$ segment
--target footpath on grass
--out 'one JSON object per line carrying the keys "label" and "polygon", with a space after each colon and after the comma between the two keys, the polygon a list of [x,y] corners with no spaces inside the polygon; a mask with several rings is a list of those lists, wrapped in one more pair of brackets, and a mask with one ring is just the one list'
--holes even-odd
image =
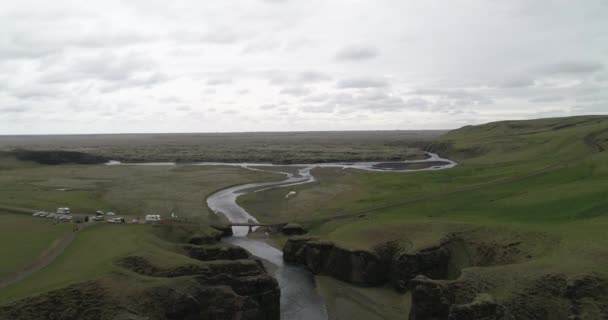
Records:
{"label": "footpath on grass", "polygon": [[[11,274],[4,278],[0,279],[0,289],[11,285],[21,281],[44,268],[54,261],[68,246],[76,237],[78,231],[75,231],[68,234],[61,238],[56,240],[34,261],[24,268]],[[39,210],[0,205],[0,211],[22,214],[33,214]],[[87,226],[85,223],[79,230]]]}
{"label": "footpath on grass", "polygon": [[24,214],[32,214],[39,211],[41,210],[38,210],[26,208],[16,207],[12,206],[0,205],[0,211],[4,211],[13,213]]}

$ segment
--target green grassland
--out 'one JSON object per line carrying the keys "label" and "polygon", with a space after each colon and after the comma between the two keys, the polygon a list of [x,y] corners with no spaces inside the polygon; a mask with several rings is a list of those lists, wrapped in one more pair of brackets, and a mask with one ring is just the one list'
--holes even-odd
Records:
{"label": "green grassland", "polygon": [[[449,232],[466,230],[486,241],[501,241],[504,237],[522,239],[528,252],[538,253],[532,261],[509,266],[486,269],[503,277],[548,272],[608,274],[608,239],[605,235],[608,223],[608,117],[586,117],[500,122],[454,130],[436,139],[429,148],[461,163],[455,169],[404,173],[316,168],[313,172],[317,182],[254,193],[239,197],[238,202],[260,220],[268,222],[300,221],[315,235],[335,241],[340,245],[368,249],[381,242],[396,240],[406,242],[413,248],[421,248],[435,243]],[[214,191],[231,185],[284,179],[282,175],[233,167],[170,166],[130,166],[74,165],[44,166],[0,158],[0,192],[2,205],[49,210],[66,205],[78,213],[91,213],[97,210],[112,210],[122,215],[141,216],[147,213],[176,213],[180,216],[206,223],[217,219],[207,209],[205,198]],[[32,294],[62,287],[68,284],[123,273],[112,263],[119,257],[136,253],[159,263],[180,263],[187,258],[172,251],[171,245],[154,235],[149,226],[102,224],[83,229],[60,257],[46,268],[17,284],[0,291],[0,304]],[[47,219],[1,214],[0,238],[3,255],[0,274],[13,272],[34,259],[65,231],[65,225],[55,226]],[[354,301],[403,301],[407,299],[378,289],[351,289],[326,278],[321,288],[349,309],[349,302],[340,297],[355,296]],[[381,302],[369,312],[394,314],[402,312]],[[285,193],[296,190],[296,195],[286,200]],[[138,285],[145,283],[146,279],[139,279]]]}
{"label": "green grassland", "polygon": [[[205,226],[222,218],[209,212],[206,203],[206,197],[215,191],[233,185],[259,181],[283,179],[283,175],[225,166],[128,166],[70,165],[46,166],[16,161],[10,158],[2,158],[0,162],[0,183],[1,205],[52,211],[58,207],[69,206],[74,213],[91,214],[98,210],[112,210],[123,216],[142,216],[147,213],[156,213],[167,217],[170,212],[175,212],[179,217]],[[79,231],[74,241],[48,266],[16,284],[3,288],[0,293],[0,304],[33,294],[43,292],[86,280],[102,278],[120,271],[112,264],[117,258],[134,253],[144,256],[163,265],[182,262],[185,256],[174,253],[170,246],[151,233],[147,225],[113,225],[99,223]],[[72,233],[72,226],[67,223],[54,224],[52,219],[33,217],[26,214],[2,214],[0,216],[0,238],[2,257],[0,261],[0,278],[21,270],[51,247],[56,239],[67,233]]]}
{"label": "green grassland", "polygon": [[70,165],[48,166],[25,164],[16,164],[12,158],[0,159],[0,179],[1,205],[30,208],[53,211],[58,207],[70,207],[74,213],[93,214],[96,210],[113,211],[122,215],[141,216],[150,213],[166,215],[173,211],[180,216],[207,219],[209,215],[205,200],[213,191],[232,185],[264,180],[282,179],[282,175],[243,169],[238,167],[210,166],[117,166],[91,165]]}
{"label": "green grassland", "polygon": [[169,244],[154,236],[149,225],[119,225],[99,224],[82,230],[75,241],[54,261],[47,267],[15,285],[3,289],[0,293],[0,304],[31,295],[41,293],[71,284],[89,280],[100,279],[115,273],[122,273],[121,269],[113,264],[116,259],[132,254],[151,258],[160,265],[169,265],[192,261],[186,256],[172,252]]}
{"label": "green grassland", "polygon": [[[591,271],[607,274],[608,252],[605,231],[608,226],[608,151],[608,117],[583,117],[501,122],[455,130],[437,139],[436,149],[461,163],[458,167],[449,170],[406,173],[385,173],[329,169],[315,169],[314,174],[318,179],[316,183],[290,187],[298,192],[296,196],[286,202],[284,194],[289,191],[279,189],[242,196],[238,201],[254,215],[270,221],[304,221],[311,229],[311,233],[354,247],[368,248],[380,242],[415,237],[421,246],[435,241],[448,232],[472,225],[513,230],[530,235],[529,242],[541,242],[552,250],[536,263],[547,263],[562,271],[583,272]],[[531,234],[539,232],[554,240],[545,243]],[[482,235],[491,240],[493,233],[489,230]]]}
{"label": "green grassland", "polygon": [[0,255],[2,258],[0,265],[0,280],[15,271],[20,270],[27,266],[43,253],[49,247],[67,233],[71,232],[71,226],[64,224],[54,225],[52,221],[48,221],[24,215],[5,213],[0,212],[0,241],[1,245]]}

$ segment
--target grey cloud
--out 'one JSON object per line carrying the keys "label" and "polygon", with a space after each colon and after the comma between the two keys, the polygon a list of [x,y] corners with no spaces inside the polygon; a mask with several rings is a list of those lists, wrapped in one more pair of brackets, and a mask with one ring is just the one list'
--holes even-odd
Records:
{"label": "grey cloud", "polygon": [[418,100],[412,100],[405,102],[400,96],[380,90],[368,91],[367,90],[351,94],[341,93],[331,96],[327,101],[316,104],[310,104],[302,106],[301,110],[305,112],[324,113],[338,112],[341,113],[347,113],[363,111],[378,112],[390,112],[411,109],[419,109],[422,103],[422,99]]}
{"label": "grey cloud", "polygon": [[441,101],[445,104],[466,106],[467,105],[492,104],[494,100],[482,94],[465,90],[461,90],[429,89],[419,89],[411,92],[411,94],[421,95],[426,96],[431,96]]}
{"label": "grey cloud", "polygon": [[[148,57],[137,54],[118,55],[109,53],[103,53],[97,55],[74,59],[65,58],[66,61],[56,61],[60,66],[58,70],[52,66],[44,69],[45,73],[40,80],[44,83],[61,83],[77,81],[85,79],[94,79],[108,81],[115,81],[126,80],[136,73],[143,71],[148,72],[157,66]],[[62,66],[63,62],[67,62],[67,66]]]}
{"label": "grey cloud", "polygon": [[387,87],[388,83],[386,80],[374,78],[353,78],[349,79],[339,80],[336,87],[343,89],[349,89],[356,88],[354,89],[373,88],[378,88]]}
{"label": "grey cloud", "polygon": [[404,106],[405,106],[409,109],[423,110],[427,108],[432,103],[428,101],[428,100],[420,98],[411,98],[404,101]]}
{"label": "grey cloud", "polygon": [[375,58],[378,54],[378,53],[375,47],[364,45],[352,45],[343,48],[336,53],[334,59],[338,61],[351,61],[366,60]]}
{"label": "grey cloud", "polygon": [[288,87],[290,88],[285,88],[280,91],[280,94],[295,96],[299,97],[302,96],[310,94],[311,90],[309,88],[301,87]]}
{"label": "grey cloud", "polygon": [[498,82],[498,87],[507,88],[520,88],[533,86],[535,83],[534,79],[525,77],[521,77],[519,78],[512,78],[502,81]]}
{"label": "grey cloud", "polygon": [[176,103],[180,103],[182,100],[180,98],[173,96],[166,96],[168,97],[164,97],[157,100],[160,102],[165,104]]}
{"label": "grey cloud", "polygon": [[585,113],[608,114],[608,101],[606,101],[602,103],[597,103],[582,105],[575,106],[574,109],[580,113]]}
{"label": "grey cloud", "polygon": [[126,89],[139,87],[144,88],[149,88],[155,85],[163,83],[170,80],[169,76],[158,72],[152,73],[141,73],[129,76],[129,78],[108,82],[108,84],[101,86],[101,92],[107,93]]}
{"label": "grey cloud", "polygon": [[245,38],[245,36],[234,32],[231,30],[222,29],[218,30],[205,32],[181,31],[170,34],[170,38],[175,39],[181,41],[195,43],[203,43],[223,45],[232,44],[236,43]]}
{"label": "grey cloud", "polygon": [[192,109],[188,106],[183,105],[178,107],[177,106],[176,110],[181,111],[189,111]]}
{"label": "grey cloud", "polygon": [[318,83],[328,81],[332,79],[329,75],[321,72],[313,71],[307,71],[295,72],[289,71],[271,70],[263,73],[265,77],[267,77],[270,83],[276,85],[282,85],[289,84],[293,85],[313,83]]}
{"label": "grey cloud", "polygon": [[269,40],[265,40],[267,41],[253,41],[248,43],[241,51],[242,54],[267,53],[266,52],[274,50],[280,47],[280,44],[277,42]]}
{"label": "grey cloud", "polygon": [[12,90],[10,92],[12,95],[20,99],[27,100],[38,100],[46,98],[51,98],[60,96],[62,93],[57,87],[29,85],[31,86],[25,86],[21,88]]}
{"label": "grey cloud", "polygon": [[311,95],[304,97],[303,97],[301,101],[308,102],[320,102],[327,101],[330,97],[330,95],[326,93],[322,93],[322,94]]}
{"label": "grey cloud", "polygon": [[221,85],[232,84],[233,80],[230,78],[225,77],[223,78],[215,78],[207,80],[206,83],[207,85],[212,86]]}
{"label": "grey cloud", "polygon": [[29,108],[24,106],[16,106],[14,107],[4,107],[0,108],[0,115],[6,113],[21,113],[29,111]]}
{"label": "grey cloud", "polygon": [[556,102],[565,100],[564,97],[560,96],[542,96],[540,97],[536,97],[529,100],[531,102],[539,103]]}
{"label": "grey cloud", "polygon": [[[15,27],[13,30],[9,28],[0,43],[0,57],[7,59],[35,59],[54,54],[60,54],[75,48],[91,49],[127,47],[142,43],[154,41],[160,38],[158,36],[134,32],[131,30],[123,30],[111,32],[105,32],[102,25],[91,28],[85,28],[76,32],[71,31],[76,27],[60,20],[56,20],[51,23],[43,25],[37,25],[35,21],[26,28]],[[5,19],[11,19],[11,17],[2,17]]]}
{"label": "grey cloud", "polygon": [[549,75],[560,74],[577,74],[592,73],[603,69],[603,64],[599,62],[593,61],[564,61],[552,64],[540,68],[541,73]]}
{"label": "grey cloud", "polygon": [[332,79],[332,77],[327,74],[321,72],[313,71],[305,71],[298,73],[296,78],[298,82],[307,83],[312,83],[328,81]]}
{"label": "grey cloud", "polygon": [[335,105],[327,104],[323,104],[321,105],[306,105],[299,108],[301,111],[311,113],[333,113],[335,110]]}

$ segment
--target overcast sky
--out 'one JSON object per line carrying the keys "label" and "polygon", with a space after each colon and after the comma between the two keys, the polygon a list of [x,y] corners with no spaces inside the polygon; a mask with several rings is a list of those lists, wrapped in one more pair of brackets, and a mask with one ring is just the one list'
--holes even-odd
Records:
{"label": "overcast sky", "polygon": [[587,114],[608,114],[608,0],[561,1],[433,0],[333,0],[111,1],[4,1],[0,7],[0,134],[166,132],[410,129],[440,129],[507,119],[520,119]]}

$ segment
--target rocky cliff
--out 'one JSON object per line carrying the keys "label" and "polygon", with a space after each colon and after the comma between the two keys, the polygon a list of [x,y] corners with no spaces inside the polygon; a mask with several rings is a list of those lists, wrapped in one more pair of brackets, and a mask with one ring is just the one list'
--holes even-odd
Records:
{"label": "rocky cliff", "polygon": [[[537,234],[533,235],[536,242],[528,246],[522,239],[532,236],[512,234],[504,237],[498,236],[491,240],[480,240],[480,231],[454,232],[447,235],[436,245],[410,250],[401,249],[396,242],[383,243],[369,250],[356,250],[346,249],[332,242],[306,237],[289,238],[284,247],[284,261],[302,265],[315,274],[327,275],[360,286],[377,286],[389,284],[399,292],[411,292],[412,298],[409,320],[466,320],[563,319],[608,319],[608,282],[595,275],[578,276],[561,274],[542,269],[533,268],[528,266],[547,249],[538,243],[551,243],[553,239],[545,239]],[[495,230],[483,230],[483,232],[495,232]]]}
{"label": "rocky cliff", "polygon": [[[167,263],[166,258],[148,254],[125,256],[115,261],[116,271],[98,279],[70,285],[66,287],[16,301],[0,308],[0,320],[82,320],[193,320],[197,319],[264,320],[276,320],[280,318],[280,290],[276,280],[268,275],[262,263],[242,248],[222,243],[205,244],[199,245],[194,243],[212,243],[216,234],[203,235],[199,232],[193,232],[190,238],[183,237],[188,227],[180,224],[179,229],[154,231],[166,238],[181,239],[185,243],[170,243],[185,257],[179,259],[180,263]],[[154,228],[176,228],[176,226],[158,226]]]}

